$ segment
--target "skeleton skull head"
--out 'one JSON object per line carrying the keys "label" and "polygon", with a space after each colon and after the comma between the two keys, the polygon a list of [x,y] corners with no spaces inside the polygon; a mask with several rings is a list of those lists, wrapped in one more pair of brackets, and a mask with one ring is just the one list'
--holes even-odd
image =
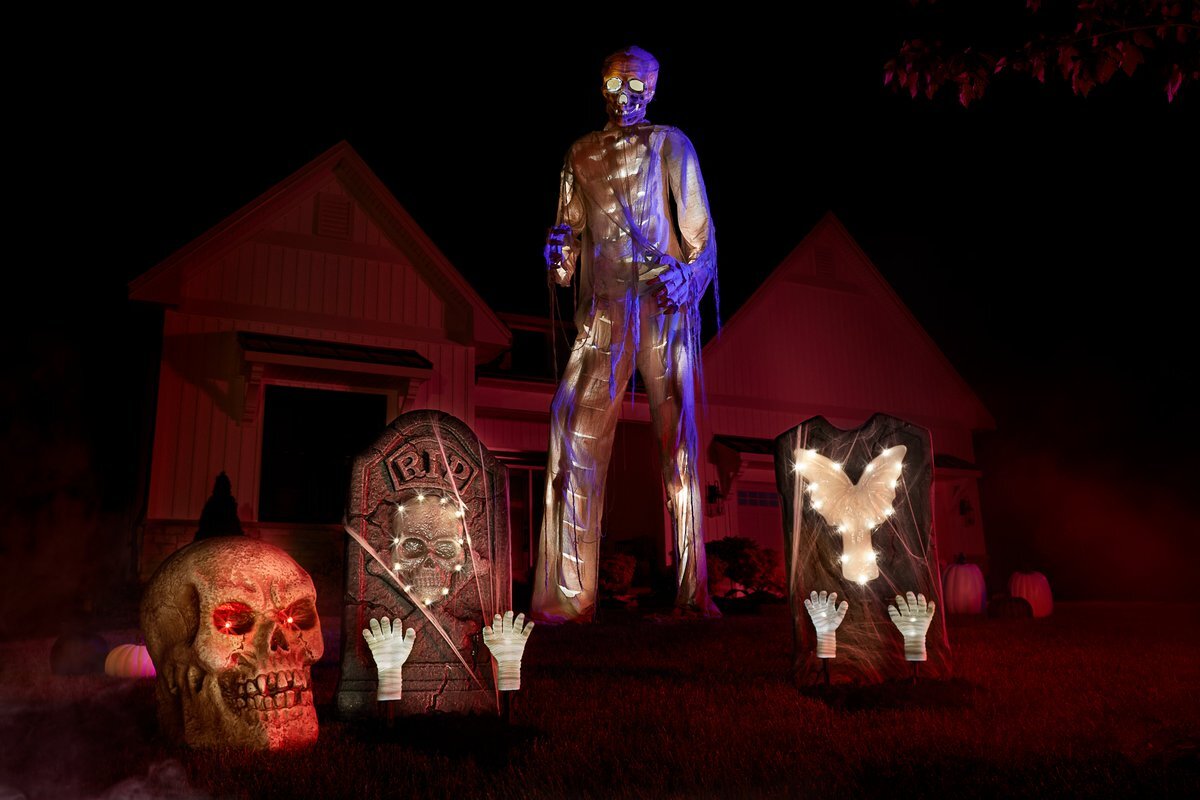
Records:
{"label": "skeleton skull head", "polygon": [[311,666],[324,652],[314,586],[310,576],[281,549],[244,536],[206,539],[179,550],[159,567],[147,588],[141,607],[141,624],[157,674],[156,692],[161,725],[168,735],[193,747],[238,746],[272,749],[290,748],[315,743],[319,729],[312,694]]}
{"label": "skeleton skull head", "polygon": [[464,510],[454,498],[432,494],[418,493],[398,504],[393,519],[392,555],[394,568],[410,594],[428,607],[450,595],[455,577],[463,572],[466,562],[466,538],[463,524]]}
{"label": "skeleton skull head", "polygon": [[639,47],[633,46],[606,57],[604,64],[602,91],[605,98],[607,113],[611,122],[622,127],[638,124],[644,120],[647,106],[654,96],[659,66],[654,56]]}

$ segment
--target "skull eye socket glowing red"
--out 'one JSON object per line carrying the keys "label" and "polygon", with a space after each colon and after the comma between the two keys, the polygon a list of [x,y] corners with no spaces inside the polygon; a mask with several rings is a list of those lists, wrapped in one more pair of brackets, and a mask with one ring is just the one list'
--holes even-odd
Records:
{"label": "skull eye socket glowing red", "polygon": [[254,626],[254,613],[250,607],[240,602],[228,602],[217,606],[213,613],[213,623],[217,630],[227,635],[244,635],[250,632]]}
{"label": "skull eye socket glowing red", "polygon": [[281,620],[286,624],[302,630],[310,630],[317,624],[318,616],[315,608],[310,600],[300,600],[290,606],[281,613]]}

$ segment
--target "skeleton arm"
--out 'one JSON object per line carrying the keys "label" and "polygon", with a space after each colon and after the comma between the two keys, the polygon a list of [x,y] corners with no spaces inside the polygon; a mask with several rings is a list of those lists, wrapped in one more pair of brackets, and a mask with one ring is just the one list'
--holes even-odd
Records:
{"label": "skeleton arm", "polygon": [[586,218],[582,198],[575,191],[575,179],[571,161],[572,153],[568,153],[561,172],[558,222],[549,230],[544,252],[549,281],[561,286],[569,286],[576,270],[580,248],[578,239],[582,232]]}
{"label": "skeleton arm", "polygon": [[683,258],[661,276],[661,284],[665,289],[669,305],[697,304],[716,274],[716,252],[715,239],[706,192],[696,153],[689,139],[679,129],[670,129],[664,143],[663,152],[671,193],[675,200],[676,219],[681,237],[680,244]]}

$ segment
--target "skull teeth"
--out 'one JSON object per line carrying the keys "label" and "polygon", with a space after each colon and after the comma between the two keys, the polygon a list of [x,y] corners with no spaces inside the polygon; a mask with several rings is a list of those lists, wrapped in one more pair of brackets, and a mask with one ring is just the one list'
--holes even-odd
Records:
{"label": "skull teeth", "polygon": [[313,699],[310,692],[298,690],[290,690],[281,694],[266,696],[259,695],[237,699],[237,708],[244,713],[259,719],[263,722],[296,719],[303,715],[303,708],[314,706]]}
{"label": "skull teeth", "polygon": [[249,679],[238,685],[235,693],[237,697],[273,696],[277,694],[285,694],[295,690],[304,690],[309,688],[309,680],[303,670],[292,670],[272,673],[265,673],[254,678]]}

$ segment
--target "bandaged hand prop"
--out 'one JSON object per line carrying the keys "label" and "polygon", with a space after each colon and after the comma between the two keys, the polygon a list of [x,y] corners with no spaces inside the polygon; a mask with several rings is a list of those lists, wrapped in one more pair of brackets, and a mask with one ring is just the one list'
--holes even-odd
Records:
{"label": "bandaged hand prop", "polygon": [[924,594],[915,594],[909,591],[906,597],[896,595],[896,605],[889,605],[888,612],[893,622],[903,635],[905,656],[908,661],[927,661],[925,642],[927,632],[935,612],[935,603],[931,601],[927,603]]}
{"label": "bandaged hand prop", "polygon": [[497,663],[498,687],[500,691],[520,690],[521,660],[526,643],[535,623],[526,621],[523,613],[514,617],[513,611],[509,610],[502,618],[499,614],[495,615],[492,625],[483,629],[483,639]]}
{"label": "bandaged hand prop", "polygon": [[562,286],[570,286],[571,278],[570,264],[572,255],[570,241],[574,240],[571,225],[563,223],[549,229],[544,250],[544,258],[547,269],[547,284],[556,284]]}
{"label": "bandaged hand prop", "polygon": [[410,627],[405,633],[399,620],[394,623],[386,616],[378,620],[370,619],[370,630],[363,628],[363,635],[368,644],[377,667],[379,678],[377,696],[378,701],[400,700],[402,693],[402,667],[412,650],[416,634],[415,628]]}
{"label": "bandaged hand prop", "polygon": [[812,620],[817,635],[817,656],[823,659],[836,658],[836,631],[848,611],[848,602],[843,600],[839,607],[837,603],[837,592],[831,593],[813,591],[810,596],[804,603]]}
{"label": "bandaged hand prop", "polygon": [[662,255],[658,262],[669,265],[667,269],[647,280],[647,285],[651,287],[659,310],[665,313],[674,313],[691,302],[692,294],[691,282],[693,270],[691,265],[680,262],[668,255]]}

